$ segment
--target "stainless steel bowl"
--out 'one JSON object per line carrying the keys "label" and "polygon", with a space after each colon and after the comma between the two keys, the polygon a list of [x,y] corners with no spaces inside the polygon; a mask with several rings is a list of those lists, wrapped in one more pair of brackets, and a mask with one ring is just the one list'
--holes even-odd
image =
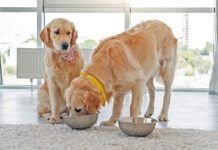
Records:
{"label": "stainless steel bowl", "polygon": [[149,135],[154,129],[156,125],[157,120],[149,118],[138,117],[136,118],[127,117],[123,117],[118,119],[118,123],[121,130],[126,134],[130,136],[136,136],[143,137]]}
{"label": "stainless steel bowl", "polygon": [[74,129],[84,129],[89,128],[94,125],[97,121],[98,117],[98,114],[94,114],[90,115],[78,116],[65,117],[63,118],[63,122],[67,124],[69,126]]}

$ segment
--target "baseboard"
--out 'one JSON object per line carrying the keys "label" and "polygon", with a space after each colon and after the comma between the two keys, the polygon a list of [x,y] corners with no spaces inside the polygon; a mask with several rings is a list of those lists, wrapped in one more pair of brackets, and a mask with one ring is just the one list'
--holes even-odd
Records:
{"label": "baseboard", "polygon": [[209,91],[209,94],[212,95],[218,95],[218,92],[213,91]]}

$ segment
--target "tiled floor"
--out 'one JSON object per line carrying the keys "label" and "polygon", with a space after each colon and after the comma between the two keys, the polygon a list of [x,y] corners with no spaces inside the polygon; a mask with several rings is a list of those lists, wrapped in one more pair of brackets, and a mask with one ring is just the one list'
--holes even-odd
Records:
{"label": "tiled floor", "polygon": [[[209,95],[205,92],[172,92],[171,104],[169,114],[169,121],[165,123],[158,122],[157,126],[162,128],[166,127],[177,128],[190,128],[210,130],[218,130],[218,96]],[[37,97],[36,90],[32,92],[29,90],[18,90],[0,89],[0,124],[27,124],[31,123],[33,124],[44,123],[48,122],[37,117],[36,112]],[[102,121],[107,119],[110,117],[112,109],[112,102],[101,110],[98,121],[97,125]],[[163,92],[156,92],[155,111],[153,118],[157,118],[161,108],[162,102]],[[129,116],[129,111],[130,101],[131,95],[127,95],[124,102],[122,116]],[[142,115],[143,115],[147,106],[148,101],[148,96],[149,95],[145,94],[142,109]]]}

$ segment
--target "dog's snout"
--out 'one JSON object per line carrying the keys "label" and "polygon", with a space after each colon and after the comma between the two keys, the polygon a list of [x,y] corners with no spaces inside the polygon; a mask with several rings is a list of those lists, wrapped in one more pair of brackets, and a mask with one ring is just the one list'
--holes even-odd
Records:
{"label": "dog's snout", "polygon": [[75,108],[76,113],[77,112],[81,112],[81,109],[79,109]]}
{"label": "dog's snout", "polygon": [[69,44],[65,42],[63,43],[62,44],[62,50],[67,50],[69,45],[67,45]]}

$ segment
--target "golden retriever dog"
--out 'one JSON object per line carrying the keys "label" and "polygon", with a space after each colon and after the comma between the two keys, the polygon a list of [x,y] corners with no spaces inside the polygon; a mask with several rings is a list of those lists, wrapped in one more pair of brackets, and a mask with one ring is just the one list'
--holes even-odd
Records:
{"label": "golden retriever dog", "polygon": [[177,47],[177,40],[168,26],[162,22],[155,20],[151,20],[139,24],[123,33],[110,37],[102,41],[94,51],[92,55],[92,60],[90,65],[88,65],[80,77],[76,78],[72,81],[70,86],[66,91],[66,95],[67,105],[72,113],[79,114],[90,114],[97,113],[101,106],[105,104],[113,94],[114,98],[113,113],[109,120],[101,123],[101,125],[110,126],[114,125],[121,114],[124,96],[128,91],[132,91],[132,99],[130,109],[130,116],[134,118],[138,116],[142,101],[144,91],[147,83],[150,99],[148,108],[144,116],[150,117],[154,111],[154,94],[155,94],[153,81],[155,76],[158,74],[163,81],[165,88],[165,94],[163,100],[163,106],[159,118],[160,121],[168,121],[168,112],[170,101],[171,91],[171,87],[174,77],[175,68],[177,53],[176,55]]}
{"label": "golden retriever dog", "polygon": [[45,68],[46,76],[45,81],[40,87],[38,91],[38,105],[37,107],[38,115],[42,117],[46,113],[51,112],[51,116],[50,123],[54,124],[59,122],[59,114],[66,110],[66,104],[64,98],[65,89],[70,85],[71,80],[80,75],[80,71],[83,67],[84,61],[82,54],[76,43],[77,37],[77,32],[73,23],[65,19],[59,18],[52,21],[41,31],[40,36],[41,39],[46,46],[47,50],[45,56]]}

